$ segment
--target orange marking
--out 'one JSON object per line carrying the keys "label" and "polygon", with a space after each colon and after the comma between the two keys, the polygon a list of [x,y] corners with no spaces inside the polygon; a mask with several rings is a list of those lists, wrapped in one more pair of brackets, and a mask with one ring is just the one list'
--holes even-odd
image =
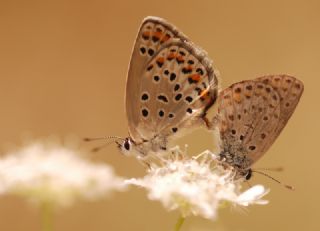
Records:
{"label": "orange marking", "polygon": [[179,62],[184,62],[184,58],[182,56],[178,56],[177,59]]}
{"label": "orange marking", "polygon": [[157,58],[156,62],[159,63],[163,64],[164,62],[164,58],[162,57],[158,57],[160,58]]}
{"label": "orange marking", "polygon": [[167,33],[161,40],[161,42],[165,42],[170,39],[170,37]]}
{"label": "orange marking", "polygon": [[154,36],[159,39],[161,38],[163,34],[162,33],[162,32],[157,31],[153,33],[153,37]]}
{"label": "orange marking", "polygon": [[190,65],[188,66],[183,68],[187,71],[190,72],[192,71],[192,67]]}
{"label": "orange marking", "polygon": [[[201,78],[202,77],[198,74],[194,74],[189,77],[191,77],[193,81],[199,82],[199,81]],[[192,68],[191,67],[191,69],[192,69]],[[189,70],[190,70],[190,69],[189,68]],[[205,91],[205,90],[204,89],[204,91]]]}
{"label": "orange marking", "polygon": [[241,101],[241,95],[238,93],[234,93],[233,95],[233,99],[238,103],[242,102]]}
{"label": "orange marking", "polygon": [[150,35],[150,31],[146,31],[144,32],[143,32],[142,36],[145,37],[149,37]]}
{"label": "orange marking", "polygon": [[170,60],[175,58],[176,56],[176,54],[172,52],[167,56],[167,59],[171,59]]}
{"label": "orange marking", "polygon": [[252,95],[252,93],[251,92],[247,92],[247,91],[243,94],[247,97],[251,97]]}

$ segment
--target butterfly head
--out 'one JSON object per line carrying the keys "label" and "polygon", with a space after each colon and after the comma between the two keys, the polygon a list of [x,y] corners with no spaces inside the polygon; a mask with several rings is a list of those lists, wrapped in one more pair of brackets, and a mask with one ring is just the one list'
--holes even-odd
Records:
{"label": "butterfly head", "polygon": [[253,174],[253,172],[251,168],[248,168],[244,169],[238,166],[232,166],[235,172],[235,178],[233,179],[242,179],[246,181],[250,180],[252,178]]}
{"label": "butterfly head", "polygon": [[243,171],[241,175],[243,176],[245,180],[250,180],[252,176],[252,169],[250,168],[248,169],[244,171]]}
{"label": "butterfly head", "polygon": [[119,150],[120,148],[121,153],[122,153],[127,156],[129,155],[132,147],[132,143],[129,137],[126,138],[120,141],[118,140],[115,141],[118,146]]}
{"label": "butterfly head", "polygon": [[124,154],[126,156],[141,156],[141,151],[137,149],[139,149],[139,148],[135,143],[130,137],[126,137],[128,138],[122,139],[120,142],[119,140],[115,141],[122,154]]}

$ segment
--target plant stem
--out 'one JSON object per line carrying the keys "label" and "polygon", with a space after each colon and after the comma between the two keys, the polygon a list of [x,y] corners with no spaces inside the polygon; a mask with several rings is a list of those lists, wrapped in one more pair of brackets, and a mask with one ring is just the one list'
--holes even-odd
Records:
{"label": "plant stem", "polygon": [[53,231],[53,212],[52,203],[51,203],[47,201],[43,201],[41,207],[41,219],[42,231]]}
{"label": "plant stem", "polygon": [[181,228],[185,220],[185,217],[181,216],[180,216],[177,221],[175,226],[174,231],[179,231]]}

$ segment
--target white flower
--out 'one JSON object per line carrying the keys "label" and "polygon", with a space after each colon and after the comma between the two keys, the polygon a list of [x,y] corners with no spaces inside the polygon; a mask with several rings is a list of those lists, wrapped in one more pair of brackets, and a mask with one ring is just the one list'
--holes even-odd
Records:
{"label": "white flower", "polygon": [[266,190],[262,185],[256,185],[239,195],[237,199],[236,198],[236,203],[240,205],[247,206],[254,203],[254,204],[258,204],[263,205],[267,204],[269,202],[266,200],[262,200],[261,198],[266,195],[269,191],[270,190]]}
{"label": "white flower", "polygon": [[66,147],[56,145],[54,146],[41,143],[34,143],[19,150],[13,153],[10,153],[0,159],[0,194],[11,194],[20,195],[34,202],[38,203],[47,202],[62,206],[69,206],[77,198],[93,200],[104,196],[108,193],[114,190],[120,190],[124,188],[123,180],[115,176],[112,168],[108,165],[91,163],[79,156],[80,152]]}
{"label": "white flower", "polygon": [[241,181],[234,181],[234,171],[224,169],[215,159],[213,153],[202,154],[194,158],[189,158],[177,150],[172,158],[161,160],[160,164],[151,164],[148,174],[144,178],[126,180],[127,184],[131,184],[145,188],[148,192],[149,199],[162,201],[163,206],[170,210],[178,209],[184,217],[191,215],[201,216],[208,219],[215,219],[217,214],[217,210],[223,202],[229,202],[236,205],[247,206],[251,204],[265,204],[268,202],[260,199],[268,192],[262,185],[257,185],[242,193],[240,191],[241,185]]}

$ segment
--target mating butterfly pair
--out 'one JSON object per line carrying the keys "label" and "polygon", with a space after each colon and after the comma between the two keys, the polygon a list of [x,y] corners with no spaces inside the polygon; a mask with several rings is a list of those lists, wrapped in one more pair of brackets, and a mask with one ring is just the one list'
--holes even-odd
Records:
{"label": "mating butterfly pair", "polygon": [[[213,123],[220,131],[220,150],[219,157],[228,164],[234,167],[239,175],[249,178],[251,174],[250,166],[255,162],[265,153],[275,140],[291,116],[298,102],[303,91],[303,86],[302,82],[293,77],[286,75],[272,75],[233,84],[218,94],[218,80],[214,72],[211,61],[207,56],[206,52],[191,42],[187,37],[171,24],[162,19],[154,17],[146,17],[141,26],[134,47],[130,63],[126,87],[126,110],[129,127],[129,137],[125,139],[123,143],[119,143],[119,147],[124,154],[130,154],[140,157],[145,157],[152,153],[158,153],[167,149],[168,141],[178,135],[183,134],[183,130],[190,129],[203,125],[208,126]],[[217,101],[218,107],[218,114],[210,120],[206,116],[207,110]]]}

